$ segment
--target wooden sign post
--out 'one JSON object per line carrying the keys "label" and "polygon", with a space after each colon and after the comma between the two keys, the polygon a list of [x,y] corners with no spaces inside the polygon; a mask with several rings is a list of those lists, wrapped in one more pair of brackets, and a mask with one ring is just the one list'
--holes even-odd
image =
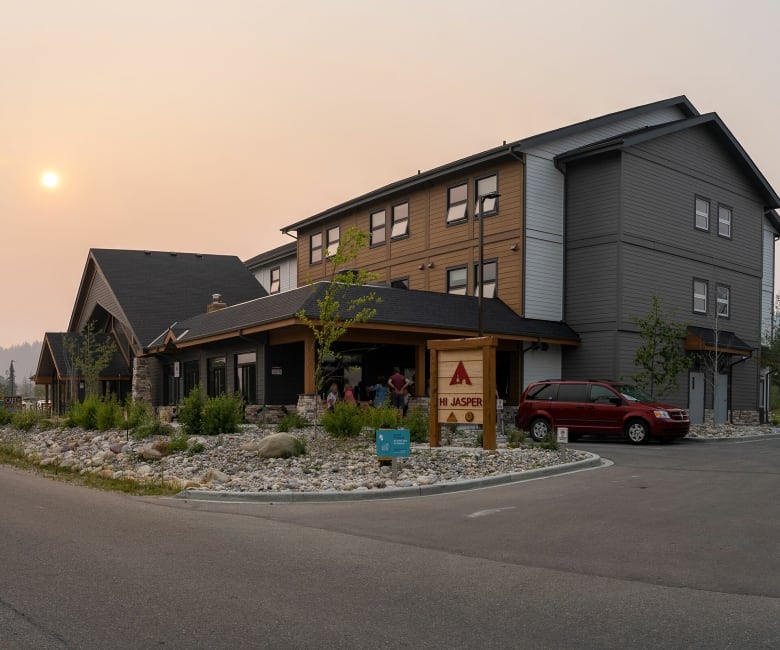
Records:
{"label": "wooden sign post", "polygon": [[439,447],[441,440],[441,424],[482,424],[482,448],[496,450],[496,356],[497,338],[489,337],[429,341],[431,371],[430,376],[430,403],[429,430],[431,447]]}

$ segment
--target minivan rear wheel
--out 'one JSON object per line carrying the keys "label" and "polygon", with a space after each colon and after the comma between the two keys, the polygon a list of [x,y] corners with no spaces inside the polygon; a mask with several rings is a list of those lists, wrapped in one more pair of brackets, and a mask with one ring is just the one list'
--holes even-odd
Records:
{"label": "minivan rear wheel", "polygon": [[530,424],[530,437],[536,442],[541,442],[548,437],[551,431],[551,425],[545,418],[537,417],[532,420]]}
{"label": "minivan rear wheel", "polygon": [[642,420],[635,419],[630,421],[629,422],[626,427],[626,436],[629,442],[633,444],[646,444],[649,440],[650,434],[648,425]]}

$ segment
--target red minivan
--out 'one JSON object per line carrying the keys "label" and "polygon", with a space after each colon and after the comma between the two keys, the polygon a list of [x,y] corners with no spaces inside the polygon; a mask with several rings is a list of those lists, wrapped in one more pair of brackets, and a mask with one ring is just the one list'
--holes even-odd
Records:
{"label": "red minivan", "polygon": [[546,380],[529,384],[523,393],[516,415],[516,425],[519,429],[528,430],[532,439],[538,443],[559,427],[566,427],[571,441],[586,434],[623,436],[633,444],[642,444],[653,438],[668,441],[683,437],[689,432],[690,422],[688,410],[656,402],[640,388],[626,383],[611,381],[588,381]]}

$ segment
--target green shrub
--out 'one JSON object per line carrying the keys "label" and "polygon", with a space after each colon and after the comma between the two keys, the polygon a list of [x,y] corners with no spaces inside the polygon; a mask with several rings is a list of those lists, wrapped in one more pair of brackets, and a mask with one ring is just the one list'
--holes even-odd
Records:
{"label": "green shrub", "polygon": [[363,428],[363,417],[361,410],[358,406],[342,402],[337,402],[333,410],[325,411],[322,417],[321,422],[325,431],[333,437],[357,437]]}
{"label": "green shrub", "polygon": [[98,403],[96,411],[96,426],[98,430],[102,432],[116,428],[122,428],[124,425],[124,416],[122,408],[112,396],[111,396]]}
{"label": "green shrub", "polygon": [[161,423],[158,419],[152,418],[150,421],[140,424],[133,429],[133,437],[140,440],[154,436],[168,435],[174,430],[170,425]]}
{"label": "green shrub", "polygon": [[206,435],[215,435],[223,433],[234,433],[238,431],[238,426],[241,422],[243,418],[243,402],[240,396],[229,397],[225,395],[208,399],[203,410],[202,433]]}
{"label": "green shrub", "polygon": [[181,451],[187,451],[188,447],[188,436],[184,433],[179,435],[173,434],[168,441],[167,446],[168,453],[173,453]]}
{"label": "green shrub", "polygon": [[385,406],[381,407],[362,409],[363,425],[373,429],[386,428],[398,428],[401,423],[401,416],[398,409],[390,406]]}
{"label": "green shrub", "polygon": [[97,429],[97,414],[100,402],[96,396],[88,397],[82,402],[76,402],[71,407],[66,418],[66,425],[72,427],[79,427],[88,430],[93,430]]}
{"label": "green shrub", "polygon": [[277,432],[288,432],[291,430],[303,428],[308,425],[308,421],[303,417],[296,413],[287,413],[277,425]]}
{"label": "green shrub", "polygon": [[203,421],[204,401],[200,386],[195,386],[186,397],[182,401],[178,413],[178,421],[184,429],[189,435],[196,435],[202,433],[203,427]]}
{"label": "green shrub", "polygon": [[31,409],[26,409],[13,414],[11,418],[11,426],[17,429],[27,432],[34,428],[43,417],[36,411]]}
{"label": "green shrub", "polygon": [[429,425],[429,419],[424,410],[418,406],[414,406],[408,412],[402,426],[410,430],[410,438],[411,442],[422,443],[430,440]]}
{"label": "green shrub", "polygon": [[516,448],[522,446],[527,438],[527,433],[517,429],[513,426],[507,426],[506,430],[507,448]]}
{"label": "green shrub", "polygon": [[3,426],[9,424],[11,420],[11,414],[4,406],[0,405],[0,426]]}
{"label": "green shrub", "polygon": [[127,429],[134,430],[141,425],[150,423],[156,417],[152,410],[151,406],[146,402],[139,400],[133,400],[129,399],[126,404],[127,418]]}

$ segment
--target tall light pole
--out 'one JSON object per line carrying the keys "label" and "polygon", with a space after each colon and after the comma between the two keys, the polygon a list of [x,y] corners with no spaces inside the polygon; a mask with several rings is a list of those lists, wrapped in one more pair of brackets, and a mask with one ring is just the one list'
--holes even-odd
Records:
{"label": "tall light pole", "polygon": [[500,195],[496,190],[483,195],[478,196],[479,244],[478,287],[478,334],[481,338],[484,332],[483,321],[483,313],[484,273],[484,226],[483,221],[484,201],[490,199],[497,199]]}

